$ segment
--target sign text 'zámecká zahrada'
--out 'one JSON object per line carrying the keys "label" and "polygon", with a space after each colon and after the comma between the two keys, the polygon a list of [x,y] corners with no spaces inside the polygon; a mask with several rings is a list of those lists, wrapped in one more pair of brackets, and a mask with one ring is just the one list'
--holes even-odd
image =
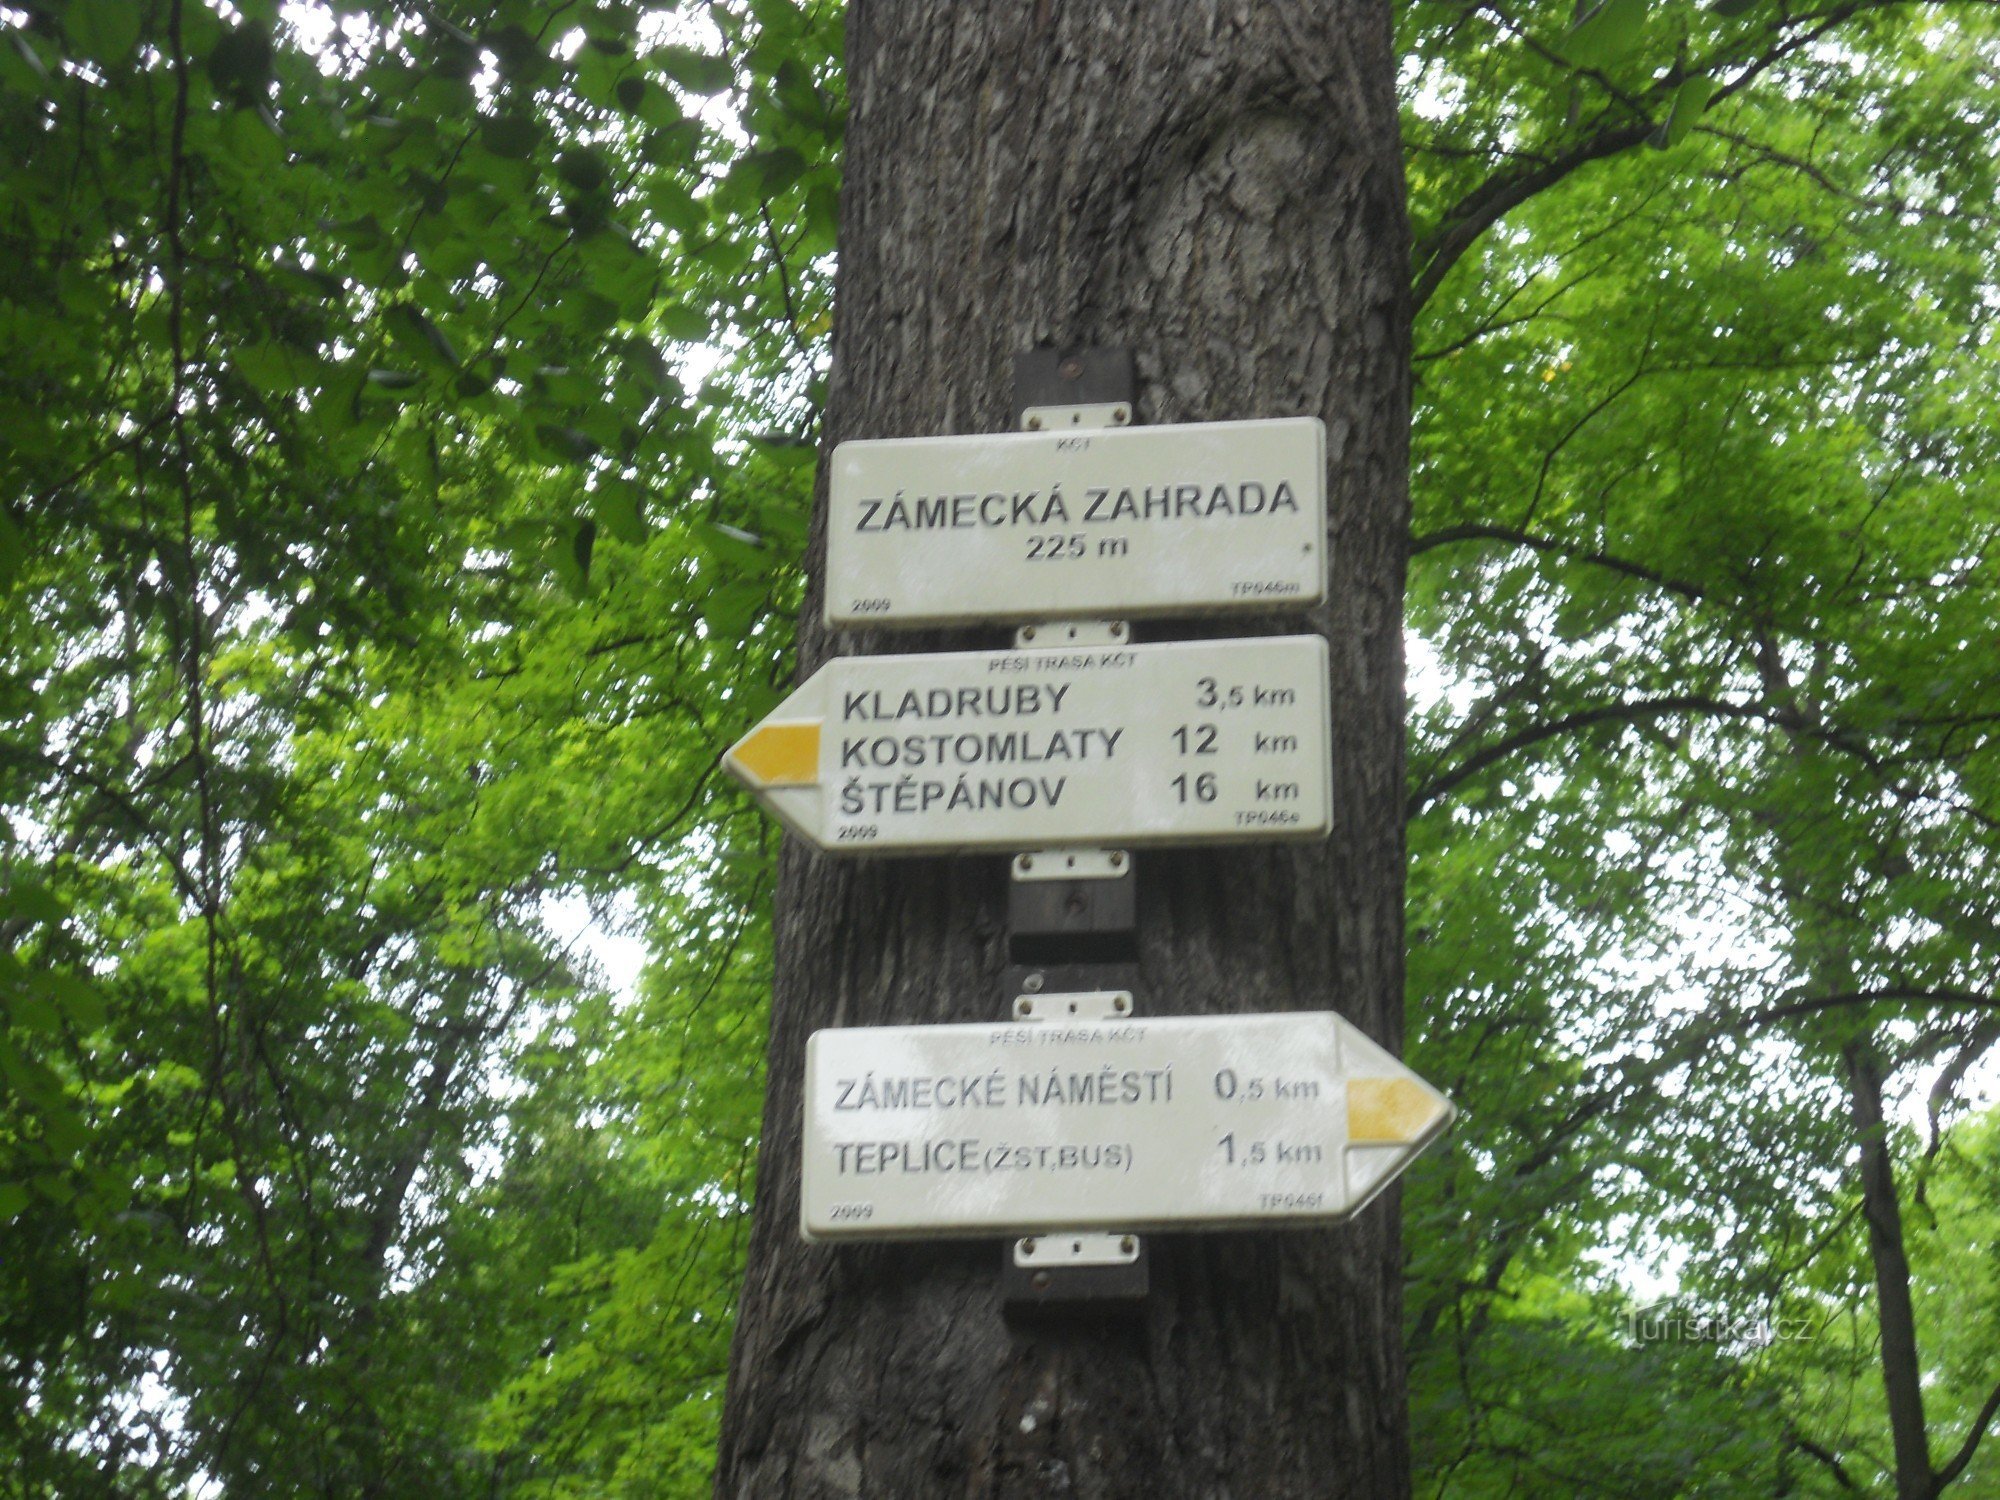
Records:
{"label": "sign text 'z\u00e1meck\u00e1 zahrada'", "polygon": [[1137,428],[844,442],[833,453],[829,473],[826,615],[831,624],[911,625],[988,620],[1016,621],[1304,607],[1322,600],[1326,590],[1325,435],[1320,419],[1304,417]]}

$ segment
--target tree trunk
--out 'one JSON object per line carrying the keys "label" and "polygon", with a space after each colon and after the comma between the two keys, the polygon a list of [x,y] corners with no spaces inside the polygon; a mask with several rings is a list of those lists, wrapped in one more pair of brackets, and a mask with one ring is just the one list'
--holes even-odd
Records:
{"label": "tree trunk", "polygon": [[[1308,617],[1180,632],[1232,636],[1257,628],[1318,629],[1332,641],[1335,833],[1325,846],[1150,853],[1139,859],[1140,1010],[1153,1014],[1335,1008],[1395,1050],[1401,1043],[1403,698],[1401,620],[1407,517],[1408,250],[1387,4],[1013,0],[982,4],[855,3],[848,24],[850,113],[835,343],[825,440],[1005,430],[1013,353],[1034,346],[1126,345],[1136,353],[1141,420],[1167,423],[1316,413],[1328,428],[1331,603]],[[756,1219],[732,1358],[715,1493],[729,1499],[1025,1495],[1191,1497],[1402,1496],[1408,1488],[1398,1224],[1393,1193],[1338,1230],[1154,1237],[1151,1296],[1132,1320],[1017,1326],[1002,1319],[995,1243],[808,1248],[797,1234],[803,1042],[818,1027],[1002,1019],[1006,863],[1000,856],[834,861],[787,840],[778,895],[776,992]],[[820,624],[823,504],[800,648],[802,676],[833,654],[1005,645],[1001,631],[835,637]]]}
{"label": "tree trunk", "polygon": [[1881,1363],[1894,1453],[1897,1500],[1930,1500],[1936,1489],[1930,1460],[1908,1263],[1890,1145],[1883,1113],[1881,1065],[1865,1042],[1855,1041],[1843,1053],[1850,1086],[1851,1115],[1859,1142],[1859,1176],[1878,1299]]}

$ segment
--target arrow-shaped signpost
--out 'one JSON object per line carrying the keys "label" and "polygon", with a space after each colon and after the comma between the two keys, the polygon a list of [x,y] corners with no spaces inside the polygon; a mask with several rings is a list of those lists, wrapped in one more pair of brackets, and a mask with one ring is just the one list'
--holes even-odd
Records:
{"label": "arrow-shaped signpost", "polygon": [[834,659],[726,753],[725,763],[771,813],[815,845],[836,853],[1037,849],[1054,845],[1195,843],[1326,836],[1331,824],[1327,646],[1317,635],[1143,645]]}
{"label": "arrow-shaped signpost", "polygon": [[1454,1117],[1447,1099],[1336,1013],[1280,1014],[822,1030],[809,1039],[801,1207],[803,1233],[814,1239],[1036,1234],[1050,1230],[1144,1230],[1295,1225],[1346,1219],[1393,1179]]}

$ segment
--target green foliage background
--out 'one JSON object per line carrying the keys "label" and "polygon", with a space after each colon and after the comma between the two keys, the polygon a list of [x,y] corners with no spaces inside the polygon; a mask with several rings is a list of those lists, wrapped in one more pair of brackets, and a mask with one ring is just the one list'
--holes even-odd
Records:
{"label": "green foliage background", "polygon": [[[715,755],[787,682],[827,345],[843,109],[839,7],[768,0],[700,4],[16,0],[0,13],[0,1273],[0,1494],[651,1496],[705,1491],[753,1181],[775,835],[716,782]],[[1995,337],[2000,37],[1976,5],[1477,5],[1426,2],[1399,13],[1417,295],[1409,1017],[1413,1060],[1467,1111],[1405,1193],[1418,1490],[1439,1496],[1889,1493],[1893,1471],[1855,1099],[1885,1099],[1935,1478],[1962,1494],[2000,1494],[1986,1428],[2000,1346],[2000,1126],[1989,1105],[1996,1013]],[[1642,1283],[1751,1335],[1647,1341],[1621,1316]],[[575,926],[584,908],[652,955],[631,991],[612,985]]]}

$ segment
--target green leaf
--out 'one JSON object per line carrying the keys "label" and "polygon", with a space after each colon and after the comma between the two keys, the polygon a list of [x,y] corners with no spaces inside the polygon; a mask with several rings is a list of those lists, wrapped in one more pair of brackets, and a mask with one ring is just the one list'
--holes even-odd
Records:
{"label": "green leaf", "polygon": [[0,896],[0,909],[33,923],[56,924],[69,915],[69,907],[42,882],[25,880],[16,883]]}
{"label": "green leaf", "polygon": [[647,191],[647,203],[658,222],[684,236],[700,231],[707,222],[707,211],[683,184],[663,174],[650,184]]}
{"label": "green leaf", "polygon": [[414,90],[412,97],[419,109],[435,117],[443,119],[462,119],[473,115],[477,104],[477,96],[474,86],[466,79],[440,74],[427,78]]}
{"label": "green leaf", "polygon": [[559,178],[582,193],[592,193],[604,187],[609,179],[609,161],[602,151],[592,146],[564,151],[558,158],[556,168]]}
{"label": "green leaf", "polygon": [[590,591],[590,571],[596,532],[596,521],[586,517],[572,521],[561,530],[549,550],[547,557],[550,566],[567,592],[579,599],[587,597]]}
{"label": "green leaf", "polygon": [[831,246],[837,234],[839,213],[839,197],[837,188],[833,184],[824,182],[813,185],[807,192],[803,227],[808,235],[824,245]]}
{"label": "green leaf", "polygon": [[61,1029],[61,1013],[53,1002],[45,995],[28,990],[17,990],[7,998],[7,1016],[10,1027],[18,1031],[54,1033]]}
{"label": "green leaf", "polygon": [[419,309],[409,303],[397,303],[385,310],[384,319],[395,342],[419,359],[442,373],[454,373],[459,363],[458,355],[446,335]]}
{"label": "green leaf", "polygon": [[89,1130],[81,1114],[65,1099],[43,1100],[40,1116],[43,1137],[50,1148],[62,1158],[73,1157],[89,1141]]}
{"label": "green leaf", "polygon": [[316,388],[325,378],[326,368],[318,358],[273,341],[241,345],[234,351],[233,364],[256,388],[269,396],[285,397]]}
{"label": "green leaf", "polygon": [[1711,0],[1709,8],[1718,16],[1731,19],[1744,15],[1756,7],[1760,0]]}
{"label": "green leaf", "polygon": [[275,131],[259,101],[252,101],[252,105],[232,113],[221,123],[219,131],[223,145],[232,165],[241,173],[257,177],[283,165],[286,158],[285,144]]}
{"label": "green leaf", "polygon": [[1601,69],[1619,60],[1635,46],[1643,32],[1648,0],[1603,0],[1600,4],[1579,19],[1558,43],[1558,51],[1568,60],[1579,67]]}
{"label": "green leaf", "polygon": [[14,1181],[0,1181],[0,1220],[10,1220],[18,1216],[32,1198],[26,1184]]}
{"label": "green leaf", "polygon": [[726,567],[763,574],[770,567],[771,559],[760,538],[739,528],[723,523],[710,521],[698,523],[696,534],[710,555]]}
{"label": "green leaf", "polygon": [[262,98],[273,77],[274,54],[269,30],[259,22],[251,21],[222,35],[207,58],[206,71],[219,96],[239,108],[248,108]]}
{"label": "green leaf", "polygon": [[658,168],[692,167],[703,136],[703,129],[697,121],[684,119],[649,131],[640,141],[640,156],[648,165]]}
{"label": "green leaf", "polygon": [[108,1016],[107,1002],[100,988],[81,976],[65,973],[52,973],[41,976],[40,988],[57,1003],[77,1030],[87,1034],[101,1029],[107,1024]]}
{"label": "green leaf", "polygon": [[8,592],[19,575],[26,560],[25,540],[20,530],[4,507],[0,505],[0,597]]}
{"label": "green leaf", "polygon": [[643,492],[638,485],[626,480],[610,480],[599,485],[591,494],[592,511],[600,527],[617,541],[630,545],[640,545],[646,538],[646,528],[642,513]]}
{"label": "green leaf", "polygon": [[670,338],[688,342],[698,342],[708,339],[710,332],[710,319],[707,313],[698,308],[682,304],[660,306],[654,314],[659,329]]}
{"label": "green leaf", "polygon": [[0,82],[30,97],[45,95],[51,83],[48,67],[23,31],[10,28],[6,36],[10,45],[0,50]]}
{"label": "green leaf", "polygon": [[1664,149],[1678,144],[1690,134],[1702,113],[1706,110],[1715,88],[1714,81],[1705,76],[1696,76],[1683,81],[1674,92],[1666,117],[1657,135],[1656,143]]}
{"label": "green leaf", "polygon": [[713,633],[722,640],[738,640],[744,636],[769,597],[766,587],[761,583],[749,580],[735,580],[720,586],[708,593],[701,606],[701,614]]}
{"label": "green leaf", "polygon": [[64,16],[64,27],[83,55],[96,62],[108,65],[122,62],[136,47],[145,10],[140,0],[72,0]]}
{"label": "green leaf", "polygon": [[496,56],[501,75],[512,82],[531,85],[549,69],[550,59],[534,36],[521,26],[509,24],[485,34],[484,43]]}
{"label": "green leaf", "polygon": [[696,51],[683,45],[670,44],[654,50],[651,55],[677,84],[695,94],[716,95],[729,87],[733,81],[732,69],[726,59]]}
{"label": "green leaf", "polygon": [[573,426],[546,423],[535,425],[534,434],[544,453],[557,462],[578,463],[586,462],[600,451],[600,445],[585,432]]}
{"label": "green leaf", "polygon": [[324,270],[305,267],[281,251],[273,260],[274,269],[322,298],[338,300],[344,297],[346,289],[344,278]]}
{"label": "green leaf", "polygon": [[796,60],[789,58],[779,64],[772,77],[773,91],[788,118],[810,127],[817,127],[826,114],[826,103],[813,83],[809,71]]}
{"label": "green leaf", "polygon": [[767,197],[776,196],[805,176],[808,166],[803,154],[789,146],[751,153],[743,159],[746,168],[751,172],[758,191]]}
{"label": "green leaf", "polygon": [[516,160],[525,159],[532,153],[542,134],[542,127],[536,119],[524,114],[507,114],[488,119],[481,127],[481,141],[487,151],[498,157]]}

